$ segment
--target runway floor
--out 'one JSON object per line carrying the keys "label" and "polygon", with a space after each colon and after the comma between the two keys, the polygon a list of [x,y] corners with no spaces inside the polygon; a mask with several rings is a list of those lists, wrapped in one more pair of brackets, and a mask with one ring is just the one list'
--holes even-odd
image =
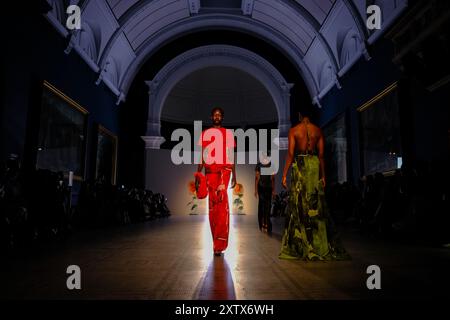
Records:
{"label": "runway floor", "polygon": [[[166,219],[126,226],[76,232],[68,241],[49,247],[17,252],[3,259],[1,266],[1,299],[195,299],[245,300],[288,299],[394,299],[449,297],[450,249],[393,243],[367,238],[349,229],[342,230],[342,241],[352,257],[352,261],[322,262],[287,261],[278,259],[283,219],[274,219],[274,233],[270,236],[258,230],[255,215],[232,215],[229,247],[222,257],[213,257],[211,238],[207,216],[181,216],[175,215]],[[66,270],[69,265],[78,265],[81,270],[81,290],[67,290],[66,283],[68,276]],[[365,284],[369,275],[366,271],[369,265],[378,265],[381,270],[381,290],[369,290]]]}

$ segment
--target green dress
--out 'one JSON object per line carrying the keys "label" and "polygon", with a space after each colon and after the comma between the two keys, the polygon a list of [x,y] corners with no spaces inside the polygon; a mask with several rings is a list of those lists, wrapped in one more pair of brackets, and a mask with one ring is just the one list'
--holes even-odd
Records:
{"label": "green dress", "polygon": [[343,260],[350,259],[350,257],[343,247],[338,236],[326,205],[324,190],[323,185],[319,180],[319,159],[317,155],[309,154],[300,154],[295,157],[295,160],[292,165],[290,186],[288,202],[286,214],[286,225],[283,234],[281,251],[278,258],[283,259],[324,260]]}

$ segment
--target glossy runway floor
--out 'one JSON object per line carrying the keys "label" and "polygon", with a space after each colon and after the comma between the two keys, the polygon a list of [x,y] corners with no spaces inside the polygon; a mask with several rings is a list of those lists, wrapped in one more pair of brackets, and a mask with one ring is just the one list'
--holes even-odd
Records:
{"label": "glossy runway floor", "polygon": [[[343,230],[342,237],[345,246],[352,256],[352,261],[328,262],[311,262],[278,260],[283,219],[274,219],[274,234],[270,236],[258,230],[255,215],[232,215],[229,247],[222,257],[213,257],[211,238],[207,215],[194,216],[177,216],[135,225],[77,232],[65,243],[14,254],[2,259],[1,274],[1,299],[190,299],[373,299],[448,297],[450,261],[450,249],[412,246],[384,242],[363,237],[351,230]],[[81,269],[81,290],[68,290],[66,286],[66,270],[69,265],[78,265]],[[368,265],[378,265],[381,270],[381,290],[368,290],[366,285]]]}

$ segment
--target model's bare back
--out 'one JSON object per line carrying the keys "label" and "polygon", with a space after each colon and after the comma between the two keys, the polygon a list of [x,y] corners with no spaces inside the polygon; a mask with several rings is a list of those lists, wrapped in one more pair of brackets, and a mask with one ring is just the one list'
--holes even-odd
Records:
{"label": "model's bare back", "polygon": [[[319,141],[322,135],[320,128],[313,124],[309,122],[307,126],[303,123],[298,124],[291,129],[292,133],[295,143],[295,151],[301,153],[311,153],[317,150]],[[307,131],[308,129],[309,141],[309,148],[308,145]]]}
{"label": "model's bare back", "polygon": [[308,121],[304,120],[289,130],[288,143],[288,153],[286,157],[286,163],[283,171],[282,184],[284,188],[287,188],[286,177],[289,169],[295,157],[295,153],[306,154],[315,154],[319,157],[320,175],[324,188],[326,183],[325,178],[324,146],[324,140],[320,128]]}

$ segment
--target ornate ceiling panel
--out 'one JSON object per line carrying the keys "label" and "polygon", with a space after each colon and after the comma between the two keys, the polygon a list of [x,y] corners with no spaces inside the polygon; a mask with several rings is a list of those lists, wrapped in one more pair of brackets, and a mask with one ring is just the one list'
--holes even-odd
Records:
{"label": "ornate ceiling panel", "polygon": [[[63,36],[71,38],[67,53],[74,49],[99,75],[98,82],[103,81],[118,97],[118,103],[124,100],[134,77],[148,56],[158,49],[159,44],[166,43],[188,33],[212,28],[240,30],[263,39],[275,46],[294,62],[297,69],[304,79],[313,102],[320,106],[320,99],[335,85],[339,87],[339,79],[363,56],[368,58],[367,47],[376,41],[405,9],[408,0],[242,0],[240,10],[237,6],[238,1],[234,1],[232,6],[225,0],[204,1],[196,0],[87,0],[81,1],[47,0],[53,8],[45,15]],[[70,31],[65,28],[67,16],[65,12],[68,5],[78,3],[81,7],[81,30]],[[366,7],[371,4],[378,5],[381,10],[382,21],[380,30],[367,30],[366,23],[368,16]]]}

